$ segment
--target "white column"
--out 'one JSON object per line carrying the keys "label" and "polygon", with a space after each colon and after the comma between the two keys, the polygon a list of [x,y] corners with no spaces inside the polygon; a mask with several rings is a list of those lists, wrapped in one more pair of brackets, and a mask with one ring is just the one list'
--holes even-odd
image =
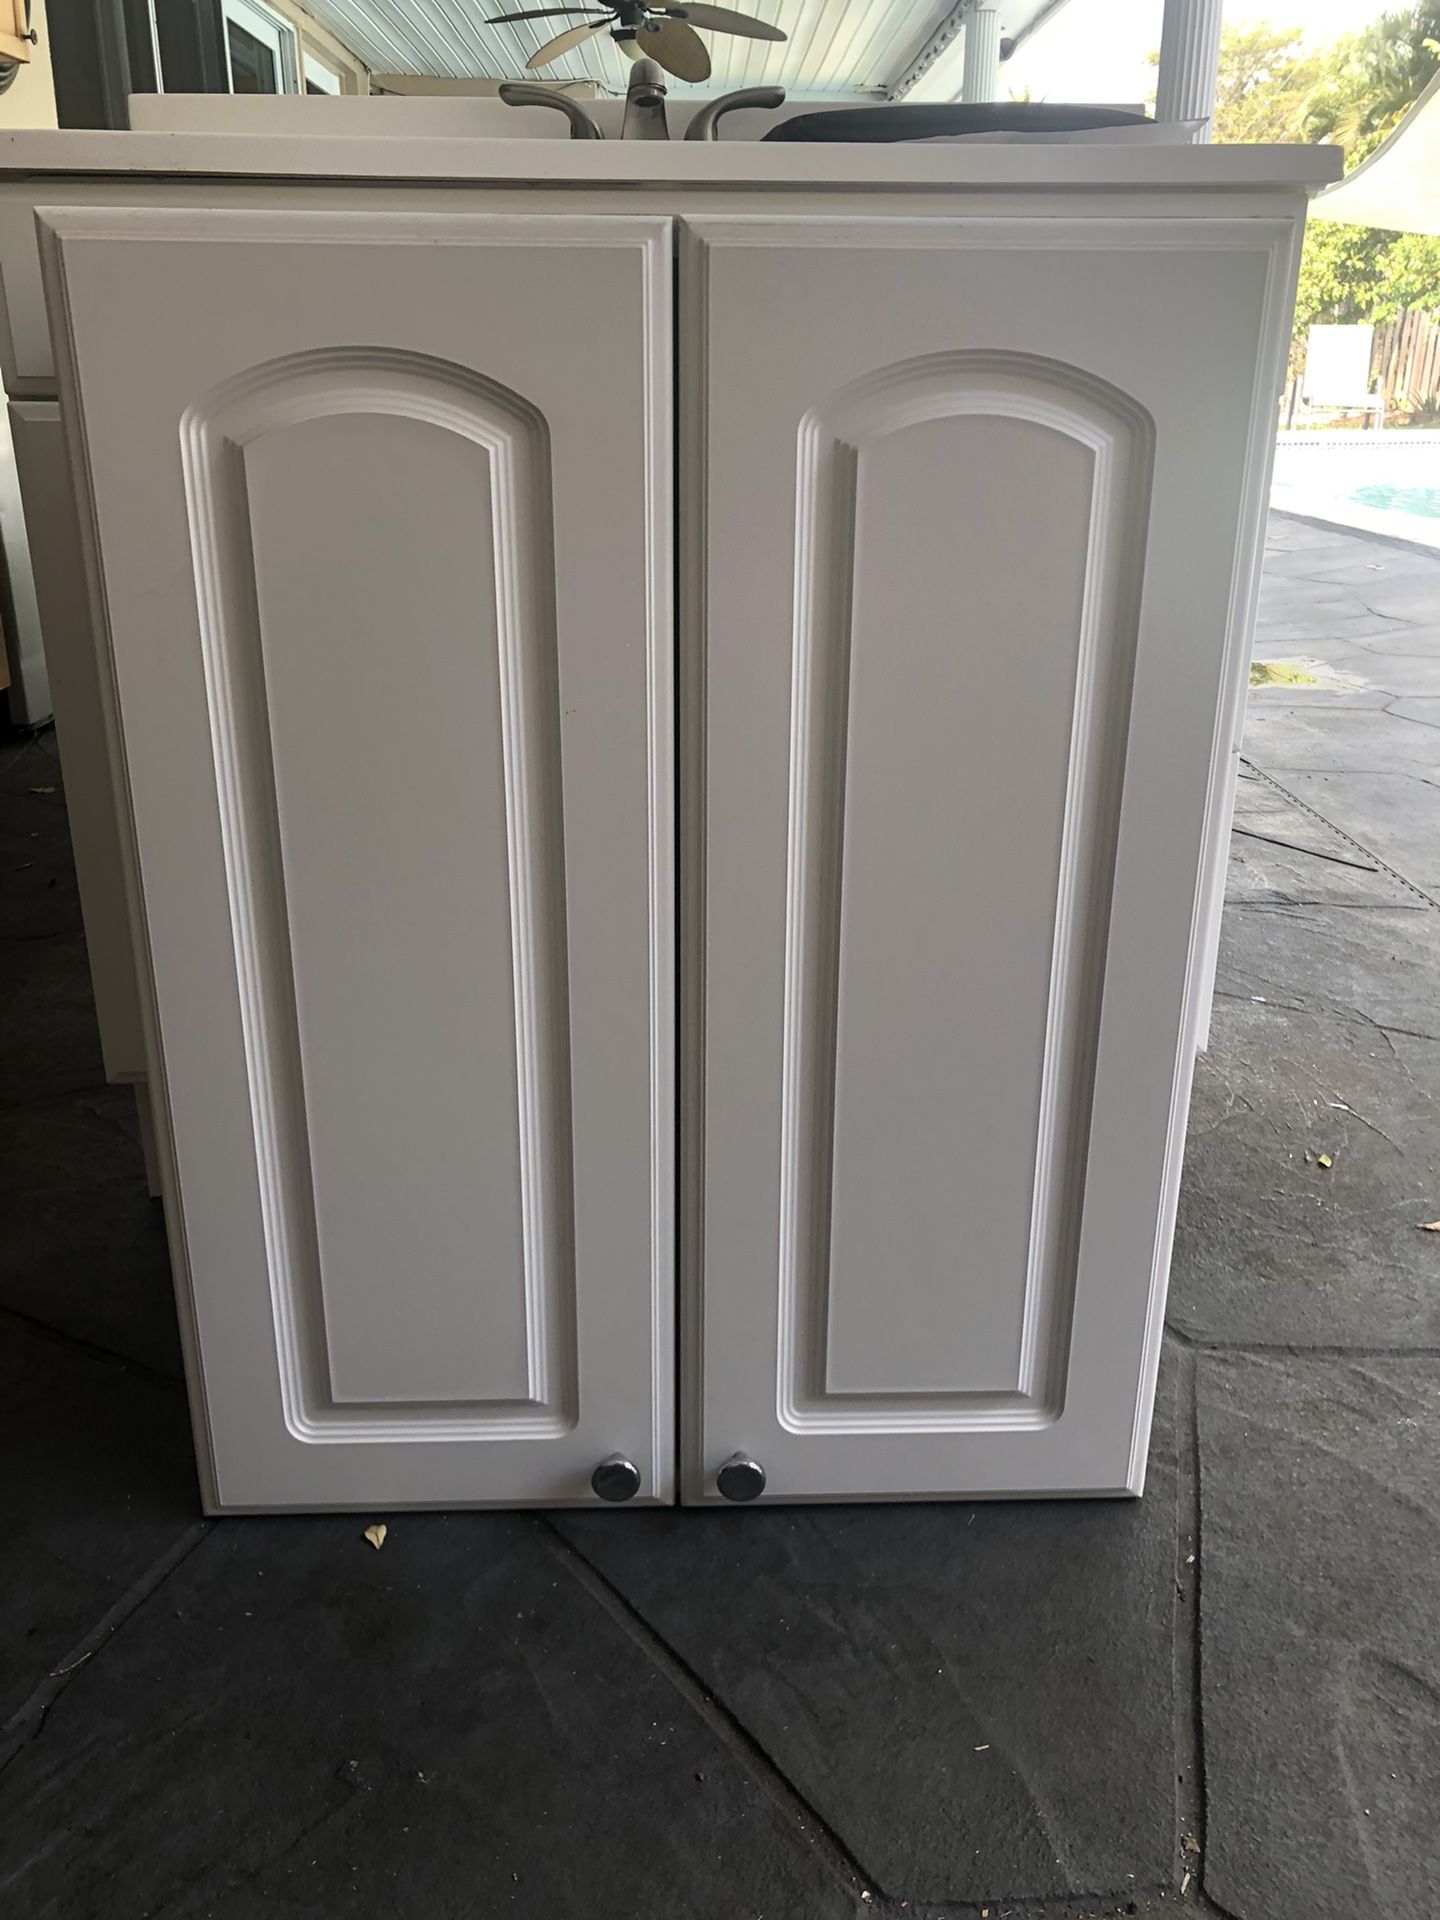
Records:
{"label": "white column", "polygon": [[1223,0],[1166,0],[1160,48],[1155,118],[1170,123],[1202,118],[1207,124],[1201,138],[1210,139],[1208,122],[1213,114],[1218,66]]}
{"label": "white column", "polygon": [[963,68],[961,100],[966,103],[992,102],[997,98],[999,89],[1001,13],[981,5],[973,9],[967,16],[964,28]]}

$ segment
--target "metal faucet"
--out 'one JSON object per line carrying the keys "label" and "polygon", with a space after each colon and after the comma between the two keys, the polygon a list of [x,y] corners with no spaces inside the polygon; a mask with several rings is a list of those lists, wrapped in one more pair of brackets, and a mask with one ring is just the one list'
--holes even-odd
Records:
{"label": "metal faucet", "polygon": [[626,102],[621,135],[622,140],[668,141],[669,137],[665,103],[667,91],[663,69],[653,59],[643,58],[635,61],[626,95]]}
{"label": "metal faucet", "polygon": [[[635,61],[627,90],[621,140],[667,141],[670,137],[666,115],[667,90],[663,68],[649,58]],[[552,87],[522,82],[503,82],[498,89],[501,100],[510,106],[543,106],[562,112],[570,122],[570,139],[599,140],[605,135],[580,101]],[[704,102],[690,120],[684,139],[692,141],[716,141],[718,122],[727,112],[744,107],[774,109],[785,102],[785,89],[778,87],[761,87],[738,90]]]}

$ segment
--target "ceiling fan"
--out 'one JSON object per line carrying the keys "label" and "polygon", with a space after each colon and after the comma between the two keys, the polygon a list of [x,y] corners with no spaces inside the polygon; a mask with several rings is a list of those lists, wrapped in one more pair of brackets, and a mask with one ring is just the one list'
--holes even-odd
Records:
{"label": "ceiling fan", "polygon": [[710,57],[695,28],[772,41],[786,41],[786,32],[759,18],[703,0],[686,0],[685,4],[654,4],[652,0],[617,0],[610,7],[560,6],[530,9],[489,18],[489,25],[556,17],[582,16],[584,24],[565,29],[539,48],[526,62],[527,69],[537,71],[608,28],[616,45],[632,59],[650,58],[675,77],[692,82],[703,82],[711,73]]}

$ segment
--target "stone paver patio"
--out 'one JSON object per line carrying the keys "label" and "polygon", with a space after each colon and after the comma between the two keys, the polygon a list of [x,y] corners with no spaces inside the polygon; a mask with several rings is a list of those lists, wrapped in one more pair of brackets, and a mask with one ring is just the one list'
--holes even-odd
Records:
{"label": "stone paver patio", "polygon": [[9,1920],[247,1920],[250,1915],[401,1920],[721,1920],[1220,1913],[1246,1920],[1426,1920],[1440,1908],[1440,1244],[1440,1071],[1440,559],[1277,518],[1272,524],[1258,651],[1321,682],[1257,691],[1246,735],[1214,1032],[1198,1071],[1149,1484],[1143,1502],[582,1515],[398,1515],[380,1554],[359,1537],[367,1517],[199,1520],[163,1238],[144,1189],[128,1091],[103,1086],[52,739],[8,746],[0,757],[0,1057],[4,1152],[0,1167],[0,1912]]}

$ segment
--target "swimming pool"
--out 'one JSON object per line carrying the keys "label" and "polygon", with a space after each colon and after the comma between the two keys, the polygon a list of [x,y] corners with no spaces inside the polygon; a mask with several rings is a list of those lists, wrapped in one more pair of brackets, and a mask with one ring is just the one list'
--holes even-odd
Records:
{"label": "swimming pool", "polygon": [[1440,431],[1396,429],[1282,432],[1278,438],[1271,497],[1271,507],[1366,532],[1381,533],[1440,548]]}

